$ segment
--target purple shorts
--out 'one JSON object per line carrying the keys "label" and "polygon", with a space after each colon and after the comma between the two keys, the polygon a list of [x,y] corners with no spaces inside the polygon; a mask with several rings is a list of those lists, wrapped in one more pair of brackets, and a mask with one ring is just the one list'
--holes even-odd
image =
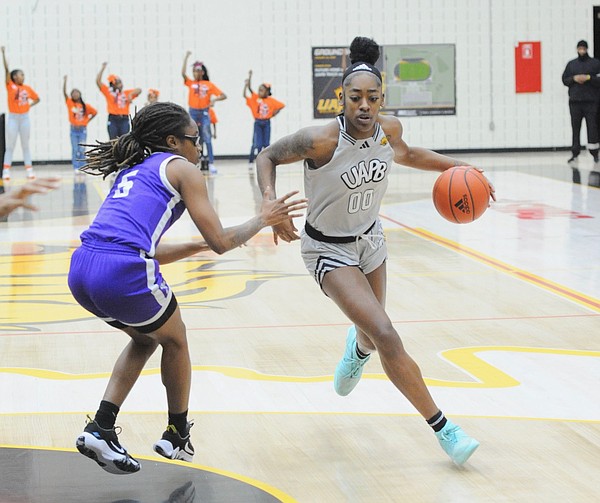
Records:
{"label": "purple shorts", "polygon": [[81,306],[112,326],[119,328],[131,327],[142,333],[150,333],[161,327],[170,317],[177,308],[177,301],[169,286],[161,275],[157,261],[134,249],[107,243],[86,243],[73,252],[68,278],[69,287],[74,297]]}

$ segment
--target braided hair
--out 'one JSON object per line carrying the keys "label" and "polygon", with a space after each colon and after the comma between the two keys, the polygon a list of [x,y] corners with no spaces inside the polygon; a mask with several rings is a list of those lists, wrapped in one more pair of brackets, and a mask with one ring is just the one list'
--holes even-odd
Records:
{"label": "braided hair", "polygon": [[118,138],[104,142],[97,141],[95,145],[84,145],[92,148],[86,152],[86,164],[79,170],[92,175],[102,175],[104,179],[110,174],[141,163],[154,152],[171,152],[171,148],[167,146],[166,137],[170,135],[183,136],[185,129],[190,123],[191,119],[187,111],[179,105],[168,102],[158,102],[142,108],[131,121],[131,131]]}

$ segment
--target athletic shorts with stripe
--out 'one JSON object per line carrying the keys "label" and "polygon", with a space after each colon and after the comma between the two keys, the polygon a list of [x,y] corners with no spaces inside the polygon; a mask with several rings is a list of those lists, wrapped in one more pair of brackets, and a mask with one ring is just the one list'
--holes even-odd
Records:
{"label": "athletic shorts with stripe", "polygon": [[376,225],[368,233],[358,237],[352,243],[329,243],[316,240],[307,235],[303,228],[301,232],[301,254],[308,271],[322,288],[322,282],[326,273],[340,267],[357,266],[366,274],[372,272],[385,262],[387,255],[387,249],[381,221],[377,220]]}
{"label": "athletic shorts with stripe", "polygon": [[73,253],[68,279],[69,287],[74,297],[81,306],[110,325],[119,328],[132,327],[143,333],[149,333],[161,327],[170,317],[177,308],[177,300],[160,272],[158,263],[155,259],[145,256],[144,252],[127,247],[104,244],[84,244]]}

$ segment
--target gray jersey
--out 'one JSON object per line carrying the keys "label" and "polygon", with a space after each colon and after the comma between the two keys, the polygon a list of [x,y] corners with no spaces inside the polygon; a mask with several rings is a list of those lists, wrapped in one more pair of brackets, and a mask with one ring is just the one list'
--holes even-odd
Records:
{"label": "gray jersey", "polygon": [[313,169],[305,162],[304,171],[305,194],[309,201],[306,219],[309,224],[323,234],[329,236],[359,236],[370,228],[377,218],[382,200],[388,185],[387,175],[393,161],[394,153],[380,124],[376,122],[373,136],[366,139],[355,139],[346,132],[344,116],[337,117],[340,129],[338,144],[331,160],[321,168]]}

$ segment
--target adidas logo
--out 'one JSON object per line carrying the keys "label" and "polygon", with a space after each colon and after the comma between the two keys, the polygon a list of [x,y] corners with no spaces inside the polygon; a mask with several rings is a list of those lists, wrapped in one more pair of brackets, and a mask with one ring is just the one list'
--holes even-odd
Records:
{"label": "adidas logo", "polygon": [[471,212],[467,196],[465,193],[462,198],[457,201],[454,205],[457,209],[463,213],[468,214],[472,213]]}
{"label": "adidas logo", "polygon": [[364,141],[360,147],[359,148],[359,149],[363,149],[368,148],[370,147],[370,143],[369,145],[368,141]]}
{"label": "adidas logo", "polygon": [[368,66],[365,64],[361,64],[353,69],[352,72],[359,71],[371,71],[372,73],[372,69]]}

